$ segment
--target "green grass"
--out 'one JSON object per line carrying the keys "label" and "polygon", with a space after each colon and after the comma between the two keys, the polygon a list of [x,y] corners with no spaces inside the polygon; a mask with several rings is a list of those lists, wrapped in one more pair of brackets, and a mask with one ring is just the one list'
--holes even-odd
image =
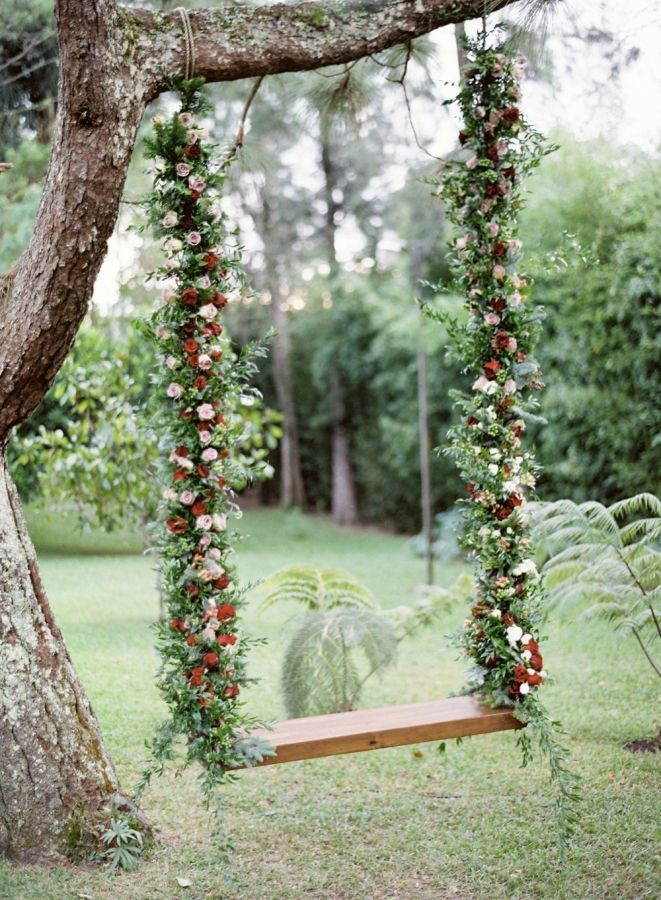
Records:
{"label": "green grass", "polygon": [[[559,863],[543,763],[521,771],[513,734],[483,736],[452,745],[441,755],[433,744],[293,764],[244,773],[226,792],[236,887],[227,885],[218,844],[199,802],[194,771],[176,779],[169,773],[147,795],[144,808],[159,830],[159,843],[151,858],[135,872],[113,876],[101,869],[0,867],[0,898],[45,900],[71,898],[243,898],[247,900],[383,898],[594,898],[651,897],[659,895],[658,835],[660,787],[658,757],[627,753],[623,742],[653,733],[656,680],[633,641],[616,637],[606,624],[553,617],[544,646],[547,666],[557,678],[545,691],[547,704],[565,723],[576,769],[582,775],[584,800],[578,841],[564,869]],[[157,611],[151,560],[142,556],[43,554],[41,564],[54,609],[126,788],[134,786],[144,759],[143,743],[164,711],[152,682],[156,662],[149,625]],[[409,557],[404,539],[372,531],[336,529],[326,520],[259,511],[246,514],[239,562],[245,578],[252,581],[284,565],[304,562],[345,568],[367,583],[386,606],[407,601],[422,576],[422,563]],[[443,637],[459,625],[464,612],[458,607],[433,629],[402,645],[397,666],[367,686],[364,705],[410,701],[446,695],[462,685],[462,669]],[[263,679],[246,700],[257,714],[277,718],[282,712],[278,686],[279,664],[287,638],[289,609],[257,614],[258,591],[244,617],[252,633],[269,638],[269,646],[255,651],[254,671]],[[452,581],[460,569],[451,565],[439,573],[439,580]],[[191,888],[179,888],[176,876],[191,879]]]}

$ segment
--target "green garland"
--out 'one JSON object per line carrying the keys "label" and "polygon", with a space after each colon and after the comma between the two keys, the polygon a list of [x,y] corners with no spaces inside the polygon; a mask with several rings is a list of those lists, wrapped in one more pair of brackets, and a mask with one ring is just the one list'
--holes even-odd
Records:
{"label": "green garland", "polygon": [[536,731],[541,749],[549,756],[560,814],[563,841],[570,835],[575,820],[576,778],[566,767],[566,751],[553,737],[558,724],[550,721],[537,692],[547,677],[539,644],[539,629],[543,619],[543,586],[535,564],[526,513],[526,499],[535,486],[538,469],[532,452],[522,446],[522,436],[538,405],[536,394],[543,386],[540,369],[533,355],[544,311],[530,304],[530,280],[517,269],[521,254],[517,216],[523,204],[522,181],[552,147],[529,125],[518,107],[523,60],[513,59],[505,45],[489,47],[484,33],[476,41],[466,41],[467,63],[457,101],[463,115],[463,127],[459,134],[461,149],[448,163],[437,193],[444,199],[450,220],[461,229],[452,249],[456,285],[466,297],[467,318],[450,322],[451,351],[472,383],[470,393],[455,392],[462,419],[450,432],[450,453],[455,457],[468,493],[463,544],[475,564],[475,596],[459,640],[472,665],[467,691],[481,695],[491,706],[512,705],[516,716],[531,727],[519,733],[525,765],[531,755],[531,731]]}
{"label": "green garland", "polygon": [[242,287],[241,250],[230,239],[219,203],[227,168],[219,165],[199,121],[207,106],[200,90],[204,80],[174,81],[182,105],[167,119],[159,115],[153,119],[154,135],[146,140],[147,157],[157,160],[153,189],[145,202],[149,225],[165,251],[165,264],[151,275],[161,284],[162,301],[145,328],[156,344],[161,365],[155,376],[164,400],[155,428],[164,465],[162,524],[157,543],[162,587],[169,615],[157,625],[161,665],[157,683],[171,711],[151,746],[154,762],[140,784],[140,794],[154,772],[161,772],[165,761],[173,758],[175,737],[182,735],[187,738],[184,765],[197,762],[203,766],[202,784],[207,802],[217,801],[216,786],[233,777],[231,768],[260,760],[270,748],[243,740],[242,735],[259,723],[244,713],[239,693],[248,682],[246,659],[248,648],[257,642],[242,631],[239,615],[245,589],[239,586],[233,553],[238,536],[230,524],[240,514],[233,489],[250,479],[250,463],[237,451],[243,431],[240,403],[258,391],[249,386],[261,348],[252,346],[237,356],[220,322],[229,295]]}

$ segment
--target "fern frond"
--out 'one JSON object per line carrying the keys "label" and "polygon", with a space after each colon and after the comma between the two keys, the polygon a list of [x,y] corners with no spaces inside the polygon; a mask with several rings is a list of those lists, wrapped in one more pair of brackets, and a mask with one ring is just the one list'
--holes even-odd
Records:
{"label": "fern frond", "polygon": [[643,492],[628,498],[618,501],[609,507],[609,512],[614,519],[625,518],[637,515],[642,512],[650,514],[657,519],[661,517],[661,500],[653,494],[648,492]]}
{"label": "fern frond", "polygon": [[267,578],[264,584],[267,593],[260,606],[260,611],[264,611],[277,603],[292,600],[312,611],[316,611],[344,606],[375,608],[377,604],[373,595],[367,588],[347,573],[341,570],[322,568],[305,565],[300,565],[277,571]]}

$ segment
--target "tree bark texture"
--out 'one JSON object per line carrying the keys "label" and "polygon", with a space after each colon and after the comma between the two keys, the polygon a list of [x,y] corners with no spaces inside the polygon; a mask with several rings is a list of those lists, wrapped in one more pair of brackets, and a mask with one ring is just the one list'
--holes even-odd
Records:
{"label": "tree bark texture", "polygon": [[[109,0],[56,0],[60,62],[57,122],[46,185],[29,246],[10,276],[0,283],[0,454],[12,429],[33,412],[52,383],[83,319],[114,225],[139,122],[147,103],[167,88],[167,77],[184,71],[185,51],[180,14],[126,9]],[[74,671],[44,593],[16,494],[7,472],[3,452],[0,471],[0,851],[15,858],[46,858],[61,850],[71,815],[93,815],[107,806],[118,784],[88,701]],[[360,58],[452,22],[482,14],[482,0],[327,0],[256,7],[231,4],[219,9],[190,11],[198,74],[219,81],[314,68]]]}
{"label": "tree bark texture", "polygon": [[0,853],[23,860],[57,851],[73,813],[88,816],[97,812],[107,797],[119,790],[115,769],[105,749],[94,714],[77,677],[55,621],[38,572],[34,549],[27,532],[17,494],[8,472],[3,454],[0,458],[0,680]]}

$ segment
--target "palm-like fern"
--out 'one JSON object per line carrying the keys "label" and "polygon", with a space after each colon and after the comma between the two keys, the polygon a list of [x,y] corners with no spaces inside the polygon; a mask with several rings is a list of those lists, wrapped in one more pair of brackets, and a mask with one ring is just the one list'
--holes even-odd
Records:
{"label": "palm-like fern", "polygon": [[334,609],[340,607],[373,607],[377,605],[372,593],[363,585],[346,572],[340,570],[301,565],[280,570],[269,576],[265,583],[267,594],[259,609],[264,610],[275,604],[287,600],[294,600],[306,607],[311,612]]}
{"label": "palm-like fern", "polygon": [[332,610],[312,613],[306,616],[292,638],[285,655],[282,673],[282,681],[285,705],[289,716],[294,717],[343,711],[354,708],[364,682],[373,674],[390,664],[395,656],[397,644],[394,625],[379,611],[363,607],[339,606]]}
{"label": "palm-like fern", "polygon": [[600,615],[616,623],[618,630],[635,636],[650,665],[661,677],[661,669],[653,659],[650,644],[661,637],[661,554],[658,549],[661,538],[661,500],[649,493],[642,493],[607,507],[594,501],[578,504],[565,500],[552,503],[536,504],[532,507],[533,521],[538,539],[545,545],[549,558],[544,567],[545,580],[553,599],[563,604],[586,598],[593,601],[584,616]]}

